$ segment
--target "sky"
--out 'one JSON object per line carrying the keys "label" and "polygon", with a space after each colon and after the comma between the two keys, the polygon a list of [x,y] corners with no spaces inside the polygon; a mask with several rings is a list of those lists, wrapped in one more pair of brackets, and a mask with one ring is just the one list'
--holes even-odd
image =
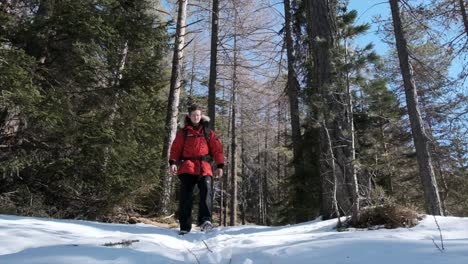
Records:
{"label": "sky", "polygon": [[[369,23],[371,27],[369,31],[356,39],[356,44],[362,47],[370,43],[375,44],[374,48],[377,53],[382,56],[385,56],[390,48],[388,45],[383,43],[378,35],[376,31],[378,27],[375,23],[372,23],[373,19],[376,15],[381,15],[383,19],[390,18],[391,14],[390,7],[388,1],[374,0],[349,0],[348,10],[356,10],[358,13],[358,17],[357,24]],[[458,60],[456,59],[450,68],[449,72],[449,76],[455,78],[462,69],[462,59],[461,56]]]}
{"label": "sky", "polygon": [[[131,225],[111,224],[74,220],[56,220],[44,218],[34,218],[5,215],[0,215],[0,264],[171,264],[183,263],[220,264],[324,264],[405,264],[468,264],[468,218],[452,217],[437,217],[437,224],[433,216],[426,216],[416,227],[408,228],[367,230],[363,229],[351,229],[341,232],[335,231],[336,219],[323,221],[319,219],[301,224],[274,227],[250,226],[220,227],[208,233],[194,231],[184,236],[178,236],[178,230],[142,224]],[[123,241],[130,241],[127,246],[121,245]],[[440,226],[442,234],[442,239],[436,224]]]}
{"label": "sky", "polygon": [[371,26],[368,32],[364,34],[357,38],[356,43],[357,44],[362,47],[373,42],[375,51],[380,55],[385,55],[389,49],[388,45],[384,44],[380,39],[380,38],[377,34],[377,25],[372,22],[374,16],[380,15],[384,18],[389,18],[390,14],[390,10],[389,6],[388,1],[364,0],[350,0],[348,7],[349,10],[356,10],[358,13],[358,18],[355,24],[362,24],[367,23]]}
{"label": "sky", "polygon": [[[367,33],[363,34],[356,39],[356,44],[361,47],[363,47],[370,43],[374,43],[374,49],[379,55],[383,56],[387,55],[388,51],[391,47],[381,41],[381,37],[377,33],[378,24],[373,23],[373,18],[377,15],[381,15],[383,19],[391,17],[390,7],[388,1],[376,0],[349,0],[348,10],[356,10],[358,14],[357,24],[369,23],[371,27]],[[459,60],[455,60],[450,69],[449,74],[452,77],[456,77],[457,73],[461,72],[463,60],[461,57]],[[161,3],[166,9],[170,6],[167,3],[168,0],[162,0]],[[276,7],[280,13],[284,12],[282,5],[276,5]],[[418,0],[423,1],[425,0]]]}

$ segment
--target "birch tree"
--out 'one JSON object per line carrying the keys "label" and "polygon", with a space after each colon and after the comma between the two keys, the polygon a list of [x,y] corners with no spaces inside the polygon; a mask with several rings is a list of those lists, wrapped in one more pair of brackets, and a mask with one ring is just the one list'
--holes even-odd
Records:
{"label": "birch tree", "polygon": [[168,173],[169,150],[173,140],[177,131],[177,122],[179,110],[180,93],[181,85],[181,62],[183,55],[185,42],[186,20],[186,13],[188,0],[178,0],[178,12],[176,29],[173,54],[171,75],[169,96],[168,100],[167,113],[165,122],[166,130],[162,153],[162,161],[160,172],[162,179],[162,190],[160,207],[162,212],[166,214],[169,212],[169,204],[172,193],[172,176]]}

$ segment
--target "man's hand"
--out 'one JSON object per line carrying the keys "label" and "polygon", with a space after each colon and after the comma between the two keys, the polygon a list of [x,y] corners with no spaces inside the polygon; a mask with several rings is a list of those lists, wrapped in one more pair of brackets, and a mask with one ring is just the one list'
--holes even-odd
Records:
{"label": "man's hand", "polygon": [[172,176],[178,175],[177,174],[178,168],[176,168],[178,167],[174,164],[170,166],[170,172]]}
{"label": "man's hand", "polygon": [[215,177],[215,178],[219,178],[223,176],[223,170],[222,168],[218,168],[217,170],[216,168]]}

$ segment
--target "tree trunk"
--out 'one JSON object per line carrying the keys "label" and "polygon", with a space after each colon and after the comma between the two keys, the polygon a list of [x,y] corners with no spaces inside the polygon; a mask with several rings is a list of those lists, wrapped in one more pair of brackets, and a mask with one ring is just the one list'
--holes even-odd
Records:
{"label": "tree trunk", "polygon": [[423,187],[427,210],[431,215],[442,215],[442,211],[441,204],[431,158],[430,147],[430,141],[424,127],[419,106],[416,86],[413,77],[413,71],[409,61],[407,44],[402,27],[398,3],[398,0],[390,0],[390,5],[392,14],[395,37],[401,71],[403,78],[406,98],[406,102],[409,116],[414,144],[415,145],[421,180]]}
{"label": "tree trunk", "polygon": [[323,121],[322,124],[322,128],[325,134],[328,147],[328,156],[326,160],[326,162],[330,163],[332,175],[333,183],[332,202],[335,215],[337,217],[338,221],[338,227],[341,227],[340,215],[339,208],[338,199],[337,201],[338,182],[336,166],[335,157],[333,150],[333,144],[331,139],[330,134],[325,121]]}
{"label": "tree trunk", "polygon": [[464,0],[459,0],[459,3],[462,17],[465,30],[465,32],[468,36],[468,19],[465,6]]}
{"label": "tree trunk", "polygon": [[293,42],[291,26],[291,21],[290,0],[284,0],[285,24],[286,39],[285,40],[286,44],[288,67],[288,73],[287,90],[290,108],[291,124],[292,132],[293,154],[293,162],[296,174],[303,173],[303,168],[302,143],[299,113],[299,101],[298,88],[296,75],[294,67],[295,58],[293,52],[294,47]]}
{"label": "tree trunk", "polygon": [[246,198],[247,189],[246,186],[246,182],[248,181],[246,163],[247,155],[246,150],[247,148],[245,140],[244,120],[245,116],[244,107],[241,107],[240,112],[240,123],[241,151],[241,179],[242,177],[240,192],[241,192],[240,197],[241,197],[240,201],[239,210],[240,208],[241,221],[242,225],[246,225],[246,205],[247,207]]}
{"label": "tree trunk", "polygon": [[[118,87],[122,78],[122,74],[125,68],[128,51],[128,41],[126,41],[122,49],[120,56],[120,62],[117,70],[114,74],[113,79],[109,87],[116,87],[117,91],[114,96],[113,101],[112,109],[111,113],[109,117],[109,126],[112,127],[114,123],[117,113],[119,107],[118,102],[120,95],[120,90],[118,90]],[[106,172],[108,168],[108,165],[110,157],[110,146],[106,146],[104,150],[103,172]]]}
{"label": "tree trunk", "polygon": [[[387,144],[385,141],[384,123],[380,123],[379,125],[381,138],[381,147],[383,151],[385,165],[384,168],[387,169],[387,173],[389,174],[385,180],[385,184],[386,190],[390,195],[393,195],[394,191],[392,179],[393,177],[393,172],[395,171],[393,163],[390,161],[389,156],[390,155],[388,151]],[[383,113],[380,113],[381,116],[383,116]],[[368,187],[371,188],[371,186]]]}
{"label": "tree trunk", "polygon": [[[275,191],[277,199],[281,199],[281,186],[280,182],[282,181],[281,174],[281,165],[282,167],[281,160],[281,156],[280,151],[277,151],[276,160],[276,172],[278,183],[276,186],[276,190]],[[278,109],[277,116],[277,137],[276,144],[277,148],[280,148],[281,144],[281,124],[282,120],[281,105],[281,100],[278,100],[277,111]]]}
{"label": "tree trunk", "polygon": [[172,193],[171,185],[172,181],[172,177],[168,172],[169,149],[175,137],[177,130],[177,123],[179,100],[181,85],[181,62],[183,55],[184,40],[186,25],[186,13],[188,0],[179,0],[177,24],[176,28],[175,43],[173,54],[171,78],[170,83],[170,88],[166,118],[165,122],[166,134],[164,140],[162,156],[162,164],[160,170],[160,174],[162,178],[162,193],[160,206],[162,214],[167,214],[169,211],[169,204]]}
{"label": "tree trunk", "polygon": [[212,15],[211,43],[210,68],[209,78],[208,93],[208,114],[211,120],[210,126],[213,130],[215,127],[215,117],[216,95],[216,90],[217,68],[217,58],[218,36],[218,24],[219,4],[219,0],[213,0]]}
{"label": "tree trunk", "polygon": [[350,181],[347,177],[350,177],[350,162],[349,140],[344,132],[347,128],[348,123],[346,119],[346,91],[334,67],[333,51],[336,45],[337,32],[336,17],[337,0],[310,0],[305,2],[308,27],[308,32],[313,61],[313,70],[309,75],[312,96],[309,100],[314,102],[312,106],[312,116],[315,120],[316,127],[320,127],[324,119],[333,149],[336,165],[335,174],[337,181],[333,181],[333,168],[327,161],[328,151],[327,136],[324,129],[312,132],[319,137],[318,146],[320,157],[309,162],[318,162],[319,171],[321,182],[321,215],[325,220],[336,215],[333,193],[337,187],[337,201],[340,209],[346,212],[352,208],[351,195],[347,187]]}
{"label": "tree trunk", "polygon": [[237,39],[236,32],[237,16],[236,12],[235,19],[235,24],[234,43],[233,47],[234,51],[233,58],[233,69],[232,92],[232,106],[231,129],[231,191],[231,197],[230,226],[236,225],[237,219],[237,158],[236,125],[236,110],[237,76]]}
{"label": "tree trunk", "polygon": [[[268,167],[268,161],[269,157],[268,152],[268,133],[269,129],[268,127],[265,131],[264,146],[264,157],[263,172],[262,183],[261,181],[263,194],[262,196],[263,198],[263,204],[262,208],[263,208],[262,212],[263,224],[269,225],[268,210],[268,174],[269,176]],[[266,119],[266,124],[270,124],[270,110],[267,106]]]}
{"label": "tree trunk", "polygon": [[345,54],[346,76],[347,98],[348,99],[347,108],[347,118],[348,126],[350,129],[351,142],[350,149],[351,155],[350,166],[351,172],[352,194],[353,201],[352,212],[353,225],[355,225],[359,222],[360,214],[360,199],[358,181],[357,174],[356,161],[355,134],[354,122],[353,109],[353,100],[351,88],[350,84],[348,64],[348,43],[345,39]]}
{"label": "tree trunk", "polygon": [[302,145],[302,141],[299,112],[299,90],[297,78],[294,66],[295,61],[292,31],[291,6],[291,0],[284,0],[285,26],[285,47],[286,45],[288,67],[287,90],[290,112],[290,119],[292,139],[293,154],[293,158],[292,162],[294,167],[294,176],[296,183],[294,186],[294,196],[292,200],[292,206],[297,209],[294,218],[296,222],[301,222],[309,220],[307,216],[309,210],[307,202],[303,202],[307,192],[308,192],[307,188],[308,182],[313,178],[305,175]]}
{"label": "tree trunk", "polygon": [[[40,64],[45,64],[48,56],[48,45],[47,41],[49,37],[48,35],[42,36],[35,35],[31,40],[26,43],[26,50],[28,54],[34,56]],[[38,6],[37,14],[33,21],[35,27],[43,27],[47,22],[53,11],[54,5],[54,1],[48,0],[40,1],[39,8]]]}
{"label": "tree trunk", "polygon": [[[223,177],[223,184],[224,186],[223,191],[224,195],[223,212],[223,225],[227,227],[228,219],[228,214],[227,216],[228,209],[230,202],[228,192],[229,189],[230,191],[229,184],[229,179],[231,176],[230,164],[231,156],[231,144],[227,144],[227,148],[226,151],[227,155],[226,159],[227,163],[226,165],[225,163],[226,173],[225,177]],[[231,127],[232,121],[231,123],[232,113],[232,107],[229,107],[228,114],[227,124],[227,128],[228,134],[227,132],[227,137],[230,141],[231,137]],[[223,86],[223,101],[225,101],[224,95],[224,91],[225,89]],[[231,98],[231,106],[232,104],[232,96]]]}
{"label": "tree trunk", "polygon": [[197,41],[195,40],[193,45],[192,54],[192,59],[191,72],[189,89],[187,96],[189,104],[193,103],[193,88],[195,80],[195,71],[197,47]]}
{"label": "tree trunk", "polygon": [[[263,209],[263,201],[262,180],[262,173],[260,168],[257,169],[256,174],[258,180],[256,181],[257,185],[257,193],[258,197],[257,202],[257,225],[262,225],[263,223],[263,217],[262,219],[263,213],[262,215]],[[260,164],[261,151],[260,148],[260,142],[261,142],[259,134],[257,134],[257,153],[256,164]]]}

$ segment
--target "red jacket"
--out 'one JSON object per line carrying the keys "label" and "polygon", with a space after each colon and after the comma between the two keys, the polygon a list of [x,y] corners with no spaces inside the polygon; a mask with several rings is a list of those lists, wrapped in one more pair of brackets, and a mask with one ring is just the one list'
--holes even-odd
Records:
{"label": "red jacket", "polygon": [[[188,158],[199,157],[209,155],[211,149],[211,156],[217,165],[218,169],[224,167],[224,161],[223,148],[221,143],[217,137],[214,131],[210,129],[209,138],[209,147],[204,134],[204,126],[208,125],[208,117],[203,116],[199,126],[195,130],[188,116],[185,121],[185,127],[177,132],[176,136],[171,146],[169,162],[172,164],[184,158]],[[178,174],[187,174],[209,176],[213,175],[211,166],[209,162],[204,160],[196,160],[184,159],[180,165],[178,170]],[[184,131],[185,129],[188,137],[184,138]]]}

